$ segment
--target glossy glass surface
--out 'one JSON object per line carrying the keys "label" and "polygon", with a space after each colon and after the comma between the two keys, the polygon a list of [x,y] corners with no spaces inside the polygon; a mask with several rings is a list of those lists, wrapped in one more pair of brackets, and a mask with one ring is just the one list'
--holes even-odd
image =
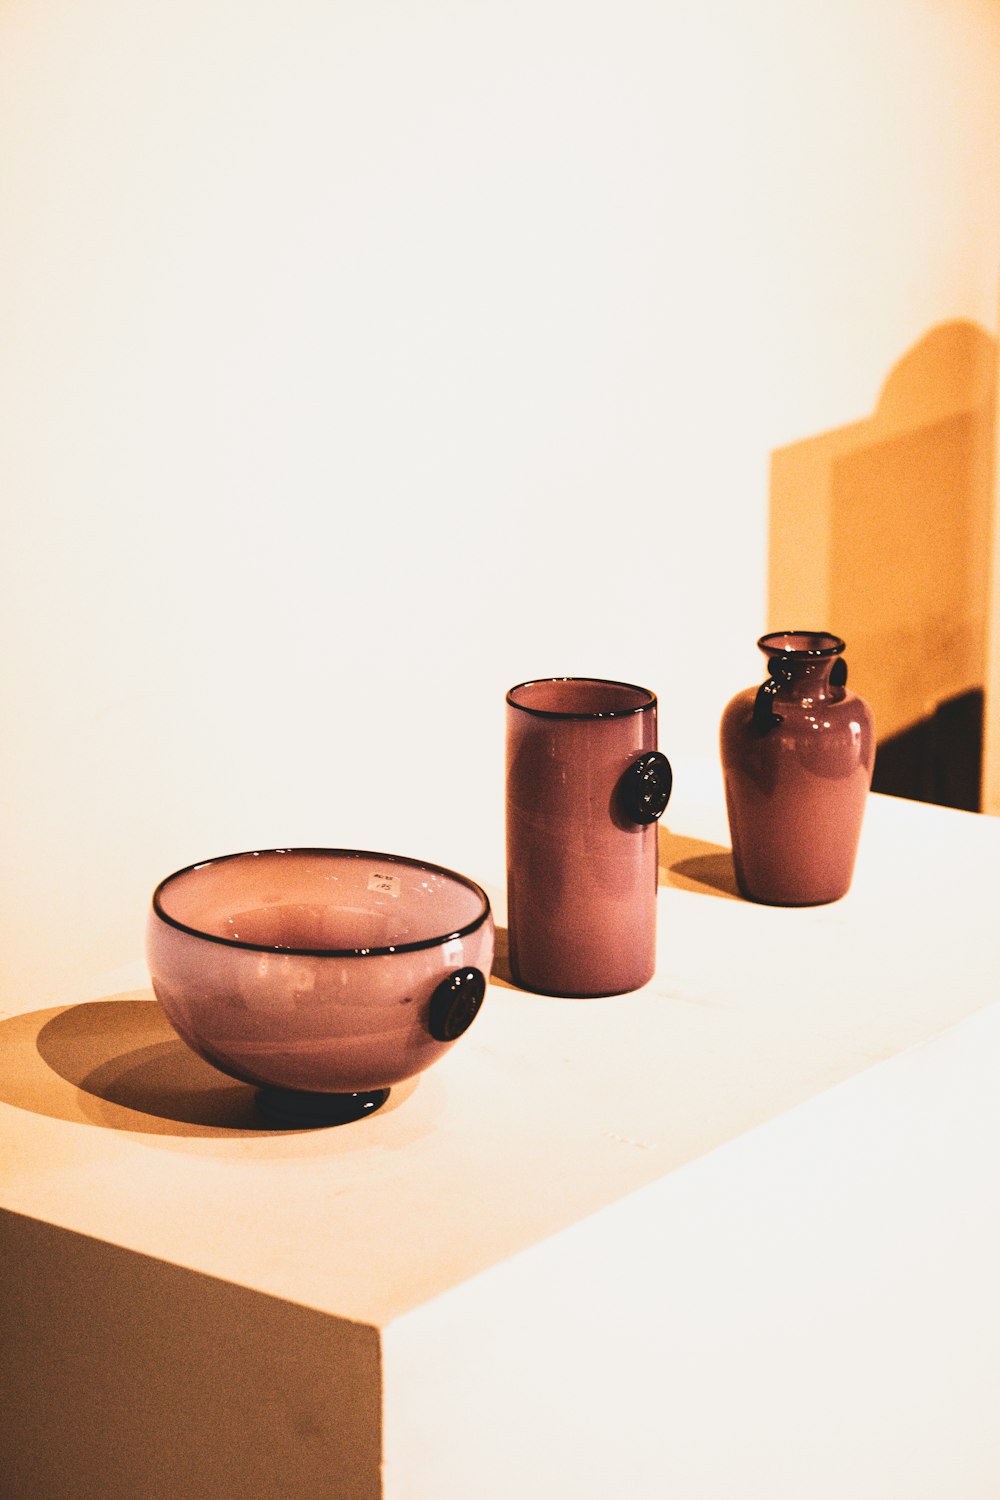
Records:
{"label": "glossy glass surface", "polygon": [[427,1068],[454,1044],[431,1034],[434,992],[457,971],[474,969],[489,977],[495,932],[487,896],[474,882],[449,870],[397,856],[355,850],[257,850],[214,860],[177,872],[156,889],[147,927],[147,960],[156,997],[181,1038],[212,1065],[246,1082],[278,1089],[340,1094],[384,1089]]}
{"label": "glossy glass surface", "polygon": [[637,761],[657,748],[657,706],[654,694],[634,685],[593,678],[555,678],[520,684],[507,694],[506,748],[507,752],[506,806],[508,916],[511,972],[519,986],[541,993],[581,997],[628,992],[649,981],[655,969],[657,896],[657,823],[637,821],[630,775]]}
{"label": "glossy glass surface", "polygon": [[851,883],[875,755],[875,728],[868,704],[845,686],[844,642],[829,633],[794,631],[768,634],[757,642],[768,661],[768,679],[735,696],[724,711],[720,731],[720,746],[737,883],[745,896],[764,903],[782,905],[822,904],[843,897]]}

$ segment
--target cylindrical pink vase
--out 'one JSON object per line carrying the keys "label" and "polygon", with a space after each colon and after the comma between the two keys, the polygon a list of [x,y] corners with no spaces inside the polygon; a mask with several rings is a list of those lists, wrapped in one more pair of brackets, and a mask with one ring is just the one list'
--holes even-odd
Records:
{"label": "cylindrical pink vase", "polygon": [[862,698],[846,689],[847,670],[842,639],[825,632],[792,631],[767,634],[756,643],[768,659],[768,679],[734,697],[723,712],[720,734],[720,749],[737,882],[744,896],[761,903],[794,906],[826,903],[843,897],[851,883],[875,757],[875,737],[872,713]]}
{"label": "cylindrical pink vase", "polygon": [[507,769],[506,792],[507,880],[510,966],[515,981],[525,989],[549,995],[584,997],[625,993],[648,983],[655,969],[657,896],[657,821],[667,805],[673,780],[668,760],[657,749],[656,695],[643,687],[595,678],[552,678],[518,684],[507,693]]}

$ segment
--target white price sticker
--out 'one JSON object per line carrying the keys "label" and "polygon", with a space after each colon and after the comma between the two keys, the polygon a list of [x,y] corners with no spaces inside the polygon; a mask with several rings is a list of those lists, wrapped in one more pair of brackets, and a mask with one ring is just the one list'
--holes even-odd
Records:
{"label": "white price sticker", "polygon": [[394,875],[376,871],[369,876],[367,887],[369,891],[385,893],[394,897],[398,897],[400,893],[400,877]]}

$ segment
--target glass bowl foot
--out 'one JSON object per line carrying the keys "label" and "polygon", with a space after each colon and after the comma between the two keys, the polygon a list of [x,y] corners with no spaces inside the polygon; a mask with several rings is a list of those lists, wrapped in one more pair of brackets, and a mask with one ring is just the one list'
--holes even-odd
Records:
{"label": "glass bowl foot", "polygon": [[338,1125],[356,1120],[377,1110],[388,1099],[389,1089],[384,1088],[352,1093],[318,1093],[263,1086],[256,1091],[257,1107],[266,1118],[286,1127],[310,1128]]}

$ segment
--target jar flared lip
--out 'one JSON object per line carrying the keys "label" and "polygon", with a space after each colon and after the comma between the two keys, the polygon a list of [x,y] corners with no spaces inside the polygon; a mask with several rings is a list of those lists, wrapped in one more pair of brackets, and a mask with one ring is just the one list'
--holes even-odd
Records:
{"label": "jar flared lip", "polygon": [[[271,849],[241,851],[197,862],[173,872],[158,883],[153,893],[152,908],[155,915],[167,925],[190,936],[228,948],[286,956],[326,959],[342,959],[387,956],[431,949],[471,935],[480,929],[491,917],[491,906],[486,892],[471,878],[446,867],[409,857],[376,851],[323,847],[279,847]],[[182,922],[164,910],[161,898],[167,887],[175,880],[203,869],[233,861],[286,855],[327,856],[377,861],[382,866],[403,866],[443,876],[467,888],[477,895],[482,904],[479,914],[470,922],[458,929],[415,941],[381,946],[343,948],[297,947],[258,943],[211,933]]]}
{"label": "jar flared lip", "polygon": [[[639,685],[614,679],[578,675],[574,676],[556,676],[525,680],[511,687],[505,696],[507,704],[521,712],[542,718],[556,720],[596,720],[625,718],[656,710],[657,700],[655,693]],[[645,696],[645,701],[628,707],[591,711],[566,711],[541,708],[515,701],[514,694],[528,688],[564,683],[595,684],[595,686],[625,689]]]}
{"label": "jar flared lip", "polygon": [[[830,632],[803,630],[786,630],[767,633],[758,639],[757,646],[768,657],[780,656],[798,660],[817,660],[841,655],[846,648],[846,642]],[[793,639],[799,641],[809,641],[817,644],[806,646],[790,646],[783,643]]]}

